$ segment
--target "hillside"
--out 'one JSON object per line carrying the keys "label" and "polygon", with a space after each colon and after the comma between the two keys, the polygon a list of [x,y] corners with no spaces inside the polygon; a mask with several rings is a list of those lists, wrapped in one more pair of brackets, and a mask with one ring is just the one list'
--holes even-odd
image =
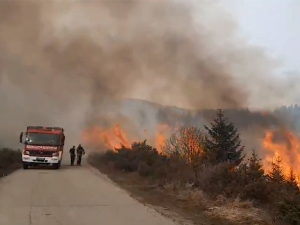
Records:
{"label": "hillside", "polygon": [[[82,143],[90,149],[104,151],[107,149],[113,149],[121,145],[130,146],[132,142],[147,140],[147,143],[160,149],[168,139],[172,133],[174,129],[184,126],[195,126],[199,128],[204,132],[203,125],[210,125],[215,115],[216,110],[191,110],[170,106],[165,106],[153,102],[135,99],[124,99],[109,110],[101,111],[101,116],[96,120],[82,132]],[[290,160],[290,151],[294,152],[292,157],[296,157],[298,149],[293,143],[298,143],[298,133],[300,130],[297,125],[297,121],[300,116],[298,105],[291,107],[282,107],[272,112],[254,112],[247,109],[225,109],[224,114],[238,129],[242,142],[242,144],[246,146],[245,151],[249,155],[252,149],[256,149],[259,156],[263,158],[274,157],[278,150],[276,146],[281,146],[280,154],[288,161]]]}

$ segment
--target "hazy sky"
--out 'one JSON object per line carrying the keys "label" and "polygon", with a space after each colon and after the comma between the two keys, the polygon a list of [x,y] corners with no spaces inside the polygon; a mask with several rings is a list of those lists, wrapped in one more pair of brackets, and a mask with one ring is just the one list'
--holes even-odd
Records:
{"label": "hazy sky", "polygon": [[285,71],[291,71],[298,70],[300,73],[300,0],[222,0],[224,4],[236,17],[240,24],[243,34],[247,36],[251,42],[257,45],[263,46],[274,56],[284,60],[285,64]]}

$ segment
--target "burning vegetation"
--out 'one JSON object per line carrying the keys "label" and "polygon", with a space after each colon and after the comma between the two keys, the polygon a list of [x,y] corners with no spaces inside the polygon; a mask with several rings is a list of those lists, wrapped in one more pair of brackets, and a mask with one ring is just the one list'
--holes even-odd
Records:
{"label": "burning vegetation", "polygon": [[[131,139],[117,126],[110,130],[105,131],[98,129],[86,130],[83,136],[86,144],[92,144],[108,148],[107,152],[91,154],[90,163],[101,168],[106,165],[117,171],[135,172],[145,179],[155,180],[163,189],[172,182],[175,190],[181,189],[190,183],[193,191],[202,190],[211,200],[223,196],[229,199],[239,198],[244,201],[249,200],[259,206],[266,206],[271,210],[270,214],[278,220],[297,225],[300,221],[300,195],[298,179],[299,172],[299,139],[295,133],[286,129],[280,129],[266,130],[261,145],[261,151],[264,155],[261,161],[255,150],[250,154],[246,154],[247,150],[241,143],[240,135],[236,127],[224,115],[220,109],[210,126],[206,126],[202,129],[192,126],[173,128],[162,124],[156,134],[155,148],[145,142],[137,142],[137,140]],[[257,215],[252,216],[251,220],[255,222]]]}
{"label": "burning vegetation", "polygon": [[90,147],[98,149],[104,148],[113,150],[118,147],[124,146],[125,147],[130,148],[131,144],[126,134],[121,128],[119,124],[116,124],[115,126],[110,129],[102,129],[99,127],[93,127],[82,132],[82,139],[84,143],[84,144],[88,144]]}
{"label": "burning vegetation", "polygon": [[270,130],[266,131],[265,137],[262,144],[263,148],[265,151],[266,156],[263,163],[265,171],[271,171],[274,163],[279,162],[281,167],[283,176],[287,179],[291,174],[293,172],[297,181],[299,186],[300,164],[300,156],[299,151],[300,143],[299,137],[290,130],[282,129],[284,130],[276,130],[278,131]]}

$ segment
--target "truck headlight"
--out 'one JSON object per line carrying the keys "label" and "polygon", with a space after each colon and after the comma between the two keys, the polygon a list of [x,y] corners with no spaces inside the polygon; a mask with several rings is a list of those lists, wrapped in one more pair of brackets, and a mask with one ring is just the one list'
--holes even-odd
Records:
{"label": "truck headlight", "polygon": [[59,153],[57,152],[55,152],[51,155],[54,156],[59,156]]}
{"label": "truck headlight", "polygon": [[24,150],[23,153],[25,155],[30,155],[30,152],[26,150]]}

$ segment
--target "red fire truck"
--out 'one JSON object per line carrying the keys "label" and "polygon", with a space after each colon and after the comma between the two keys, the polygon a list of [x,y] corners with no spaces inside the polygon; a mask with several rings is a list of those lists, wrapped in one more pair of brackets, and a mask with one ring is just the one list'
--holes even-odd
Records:
{"label": "red fire truck", "polygon": [[22,155],[23,169],[28,169],[29,166],[42,165],[49,165],[55,168],[55,169],[59,169],[61,164],[63,153],[64,144],[65,140],[64,129],[60,127],[54,127],[32,126],[28,126],[26,132],[20,132],[20,143],[24,144],[24,149]]}

